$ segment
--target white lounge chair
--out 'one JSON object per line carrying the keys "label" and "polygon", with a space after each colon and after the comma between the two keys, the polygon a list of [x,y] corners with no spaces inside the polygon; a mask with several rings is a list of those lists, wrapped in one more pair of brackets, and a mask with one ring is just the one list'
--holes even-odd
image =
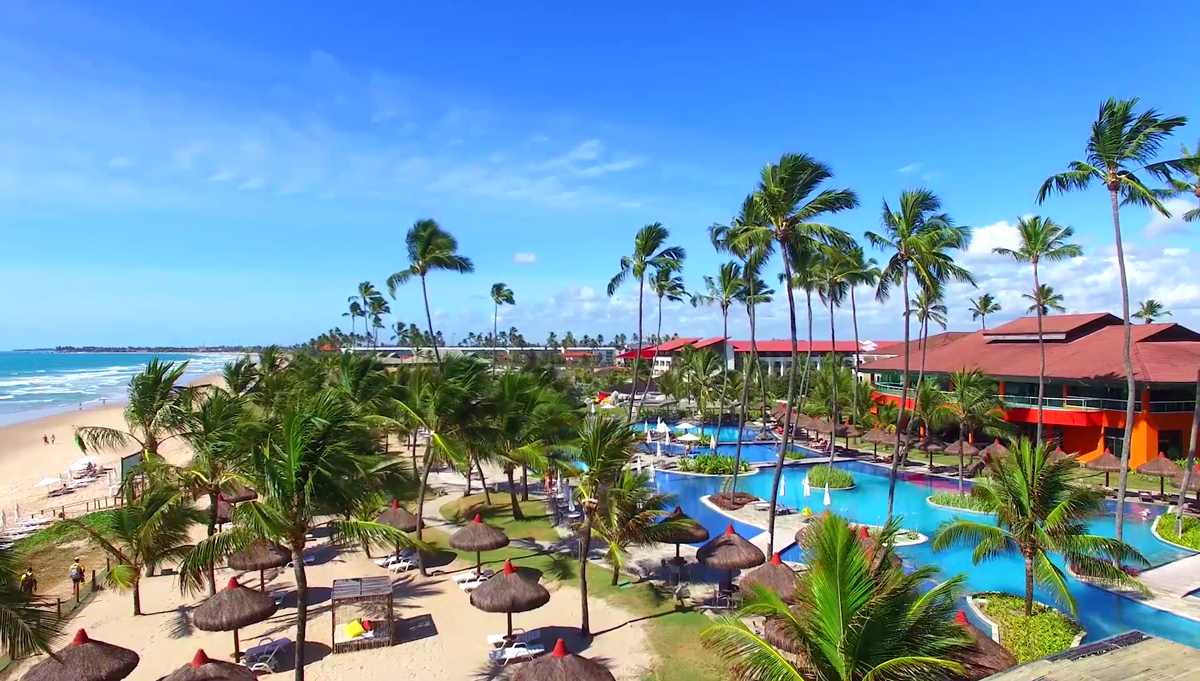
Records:
{"label": "white lounge chair", "polygon": [[252,671],[270,673],[275,672],[278,666],[276,656],[291,642],[288,638],[274,639],[265,636],[253,647],[243,652],[242,664]]}
{"label": "white lounge chair", "polygon": [[411,560],[415,558],[415,551],[408,549],[406,549],[398,553],[389,555],[375,560],[376,565],[387,568],[390,564],[404,560]]}
{"label": "white lounge chair", "polygon": [[[473,570],[462,574],[452,576],[452,579],[458,584],[470,581],[480,581],[481,577]],[[489,569],[482,572],[482,579],[485,580],[494,575],[494,571]]]}
{"label": "white lounge chair", "polygon": [[506,635],[489,635],[487,638],[489,645],[497,648],[512,647],[521,644],[527,645],[533,643],[539,643],[542,634],[537,630],[530,632],[526,632],[522,630],[514,630],[515,634],[511,639]]}
{"label": "white lounge chair", "polygon": [[486,576],[475,580],[465,580],[458,583],[459,588],[468,594],[487,580]]}
{"label": "white lounge chair", "polygon": [[[315,564],[316,559],[316,555],[305,555],[303,558],[303,564],[306,566],[310,566]],[[285,568],[295,568],[294,560],[286,564]]]}
{"label": "white lounge chair", "polygon": [[525,660],[530,659],[545,652],[545,648],[540,645],[529,646],[523,643],[517,643],[511,646],[489,652],[489,658],[494,664],[498,664],[504,666],[513,661]]}
{"label": "white lounge chair", "polygon": [[392,563],[388,565],[387,569],[389,573],[403,572],[415,567],[415,563],[407,558],[404,558]]}

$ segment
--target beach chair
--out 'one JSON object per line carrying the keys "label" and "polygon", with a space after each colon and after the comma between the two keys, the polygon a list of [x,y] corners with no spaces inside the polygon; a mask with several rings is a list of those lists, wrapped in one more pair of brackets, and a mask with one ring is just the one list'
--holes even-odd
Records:
{"label": "beach chair", "polygon": [[545,652],[545,648],[540,645],[535,645],[531,646],[524,643],[516,643],[511,646],[489,652],[489,658],[493,664],[498,664],[504,666],[513,661],[527,660],[532,658]]}
{"label": "beach chair", "polygon": [[491,575],[481,576],[479,578],[471,580],[466,580],[458,582],[458,586],[466,593],[469,593],[486,581]]}
{"label": "beach chair", "polygon": [[[471,570],[463,574],[455,575],[452,578],[457,585],[468,581],[480,581],[480,576],[476,574],[475,570]],[[489,569],[482,572],[482,579],[486,580],[487,579],[494,575],[494,571]]]}
{"label": "beach chair", "polygon": [[274,639],[265,636],[253,647],[243,652],[242,664],[252,671],[262,673],[274,673],[279,666],[276,658],[281,651],[291,643],[290,638]]}
{"label": "beach chair", "polygon": [[[310,566],[315,564],[316,560],[316,555],[305,555],[303,558],[303,564],[306,566]],[[290,562],[284,567],[295,569],[294,560]]]}
{"label": "beach chair", "polygon": [[753,507],[755,511],[759,511],[764,512],[769,511],[770,506],[769,502],[762,501],[754,503]]}
{"label": "beach chair", "polygon": [[514,629],[514,635],[510,638],[506,635],[500,634],[490,635],[486,638],[490,646],[497,648],[511,647],[520,644],[526,645],[540,642],[541,634],[538,630],[530,632],[526,632],[520,629]]}
{"label": "beach chair", "polygon": [[415,567],[415,563],[407,558],[402,558],[388,565],[387,569],[389,573],[393,573],[404,572]]}

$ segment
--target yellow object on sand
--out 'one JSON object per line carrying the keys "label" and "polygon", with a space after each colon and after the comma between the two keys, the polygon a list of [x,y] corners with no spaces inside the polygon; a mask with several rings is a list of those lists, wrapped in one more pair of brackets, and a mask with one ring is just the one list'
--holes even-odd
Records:
{"label": "yellow object on sand", "polygon": [[352,639],[362,635],[366,631],[362,624],[361,620],[357,619],[345,625],[344,632],[347,638]]}
{"label": "yellow object on sand", "polygon": [[812,516],[812,512],[810,508],[811,507],[804,507],[802,511],[801,510],[801,515],[804,517],[808,517]]}

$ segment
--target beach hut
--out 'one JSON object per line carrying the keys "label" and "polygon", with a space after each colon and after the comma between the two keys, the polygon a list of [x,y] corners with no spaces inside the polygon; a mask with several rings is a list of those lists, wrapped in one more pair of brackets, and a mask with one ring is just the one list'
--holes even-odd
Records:
{"label": "beach hut", "polygon": [[[385,576],[334,579],[331,593],[331,639],[333,643],[332,653],[337,653],[392,646],[395,620],[393,586],[390,578]],[[359,616],[351,620],[343,627],[338,627],[339,613],[348,607],[358,611]]]}
{"label": "beach hut", "polygon": [[292,561],[291,552],[285,547],[276,543],[264,540],[258,540],[229,556],[227,563],[231,569],[246,571],[260,571],[260,591],[265,590],[264,570],[283,567]]}
{"label": "beach hut", "polygon": [[799,574],[789,566],[783,563],[777,551],[767,563],[755,568],[742,577],[740,585],[743,590],[754,585],[762,586],[778,593],[787,603],[795,603],[795,585]]}
{"label": "beach hut", "polygon": [[476,575],[481,572],[481,552],[486,551],[496,550],[509,544],[509,538],[500,530],[483,522],[480,514],[477,513],[473,521],[456,532],[449,538],[449,543],[452,548],[463,551],[475,552],[477,558]]}
{"label": "beach hut", "polygon": [[727,572],[727,582],[732,585],[732,571],[756,567],[766,562],[766,556],[760,549],[736,533],[731,523],[724,533],[712,539],[697,551],[697,561],[704,565]]}
{"label": "beach hut", "polygon": [[199,629],[205,631],[232,631],[234,635],[234,660],[240,658],[240,645],[238,632],[240,628],[266,620],[275,614],[277,606],[274,600],[263,592],[253,590],[239,584],[235,578],[231,578],[225,588],[207,599],[192,612],[193,624]]}
{"label": "beach hut", "polygon": [[510,560],[506,560],[503,571],[486,580],[471,592],[470,601],[473,606],[485,612],[498,613],[505,613],[507,620],[507,635],[511,638],[513,630],[511,614],[530,611],[541,607],[549,601],[550,595],[546,588],[534,581],[521,576],[514,567]]}
{"label": "beach hut", "polygon": [[191,661],[158,681],[257,681],[257,675],[246,667],[240,664],[210,659],[203,649],[198,649]]}
{"label": "beach hut", "polygon": [[1114,472],[1119,473],[1123,467],[1119,458],[1112,454],[1110,450],[1106,448],[1100,456],[1085,463],[1084,467],[1090,470],[1105,473],[1105,487],[1109,486],[1109,474]]}
{"label": "beach hut", "polygon": [[139,656],[132,650],[90,639],[81,627],[68,645],[31,667],[22,677],[22,681],[119,681],[132,673],[139,663]]}
{"label": "beach hut", "polygon": [[1160,452],[1158,457],[1154,458],[1138,467],[1136,471],[1140,474],[1157,477],[1160,479],[1160,496],[1165,494],[1164,480],[1169,477],[1173,478],[1182,476],[1183,470],[1178,464],[1166,458],[1164,454]]}
{"label": "beach hut", "polygon": [[559,638],[551,654],[523,664],[512,677],[512,681],[615,681],[614,675],[598,662],[571,653],[567,650],[564,640]]}

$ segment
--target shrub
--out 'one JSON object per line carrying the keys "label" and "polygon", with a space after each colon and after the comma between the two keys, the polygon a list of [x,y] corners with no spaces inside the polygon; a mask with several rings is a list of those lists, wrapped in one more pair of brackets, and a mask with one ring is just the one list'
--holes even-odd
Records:
{"label": "shrub", "polygon": [[1035,603],[1032,617],[1024,617],[1024,599],[1018,596],[995,593],[977,594],[986,600],[987,604],[980,604],[983,612],[1001,628],[1001,644],[1013,654],[1021,664],[1070,648],[1075,638],[1082,630],[1079,624],[1066,615],[1046,606]]}
{"label": "shrub", "polygon": [[826,465],[818,465],[809,469],[808,476],[810,486],[814,488],[824,488],[828,482],[829,489],[846,489],[854,486],[854,479],[851,473]]}
{"label": "shrub", "polygon": [[1176,535],[1175,530],[1176,517],[1174,513],[1169,512],[1162,515],[1157,527],[1158,533],[1165,539],[1196,550],[1200,551],[1200,519],[1185,516],[1183,522],[1183,530],[1182,535]]}
{"label": "shrub", "polygon": [[[679,460],[679,470],[683,472],[692,472],[710,475],[732,475],[734,471],[734,457],[721,455],[709,452],[691,457],[684,457]],[[741,461],[740,472],[747,472],[751,469],[747,462]]]}
{"label": "shrub", "polygon": [[803,451],[796,449],[790,449],[785,453],[785,458],[791,460],[802,460],[806,457]]}
{"label": "shrub", "polygon": [[936,492],[930,497],[930,501],[937,505],[978,512],[988,512],[981,501],[969,495],[961,497],[958,493],[941,491],[943,492]]}

